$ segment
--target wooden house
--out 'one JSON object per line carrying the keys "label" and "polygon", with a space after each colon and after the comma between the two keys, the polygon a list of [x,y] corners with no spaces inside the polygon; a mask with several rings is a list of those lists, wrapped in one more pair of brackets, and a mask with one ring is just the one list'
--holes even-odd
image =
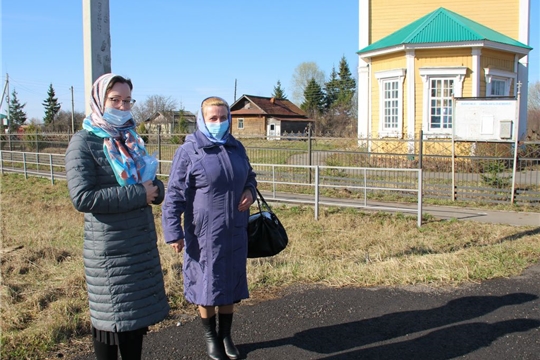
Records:
{"label": "wooden house", "polygon": [[231,114],[232,120],[231,129],[231,133],[236,136],[264,136],[276,140],[282,137],[299,136],[306,136],[308,126],[313,126],[314,120],[307,117],[306,113],[290,101],[286,99],[278,99],[271,97],[265,97],[249,95],[244,95],[231,105]]}
{"label": "wooden house", "polygon": [[145,127],[149,133],[158,133],[158,126],[161,126],[161,133],[166,134],[170,134],[179,132],[178,127],[183,118],[185,121],[186,129],[186,133],[193,133],[196,129],[196,115],[186,110],[179,111],[163,111],[157,112],[145,121]]}
{"label": "wooden house", "polygon": [[527,56],[531,49],[528,45],[529,33],[529,0],[452,0],[418,0],[412,1],[390,0],[359,0],[359,22],[358,113],[358,138],[379,138],[418,139],[421,130],[425,137],[452,137],[454,98],[487,98],[491,97],[516,98],[518,84],[522,83],[520,100],[519,129],[526,130],[526,115],[528,72]]}

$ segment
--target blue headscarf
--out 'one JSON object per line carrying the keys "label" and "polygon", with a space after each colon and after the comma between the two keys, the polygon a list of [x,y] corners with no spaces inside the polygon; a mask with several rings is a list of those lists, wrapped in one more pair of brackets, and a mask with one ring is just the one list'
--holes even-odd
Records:
{"label": "blue headscarf", "polygon": [[[232,119],[230,109],[228,103],[223,99],[216,96],[212,96],[205,99],[201,102],[201,107],[197,117],[197,127],[211,142],[221,144],[225,144],[230,134],[230,128],[232,123]],[[228,115],[229,127],[226,132],[221,139],[217,139],[210,134],[205,122],[203,113],[203,109],[202,105],[206,100],[212,98],[220,99],[224,104],[227,108]]]}

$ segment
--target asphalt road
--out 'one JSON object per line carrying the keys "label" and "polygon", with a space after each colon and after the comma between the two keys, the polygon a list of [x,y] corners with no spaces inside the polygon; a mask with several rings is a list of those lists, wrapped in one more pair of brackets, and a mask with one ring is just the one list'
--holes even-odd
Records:
{"label": "asphalt road", "polygon": [[[471,284],[456,288],[437,289],[424,286],[392,288],[294,288],[277,298],[252,305],[241,304],[237,307],[233,327],[233,337],[244,359],[295,359],[391,359],[412,360],[425,359],[436,360],[460,358],[465,359],[540,359],[540,262],[516,278],[491,280],[478,284]],[[147,334],[144,345],[144,359],[207,359],[199,319],[186,317],[177,319],[182,325],[169,327]],[[91,353],[74,358],[80,360],[95,359]]]}

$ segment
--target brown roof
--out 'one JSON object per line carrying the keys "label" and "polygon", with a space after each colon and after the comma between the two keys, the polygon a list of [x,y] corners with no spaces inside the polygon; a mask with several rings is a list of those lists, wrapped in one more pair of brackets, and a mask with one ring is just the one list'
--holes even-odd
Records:
{"label": "brown roof", "polygon": [[[306,113],[290,101],[286,99],[279,99],[249,95],[244,95],[231,106],[231,114],[236,115],[261,114],[273,116],[285,117],[302,118],[307,119]],[[247,103],[251,104],[251,108],[246,108]]]}
{"label": "brown roof", "polygon": [[250,109],[244,109],[244,108],[237,110],[231,110],[231,114],[234,115],[262,115],[266,114],[260,109],[256,107],[254,107]]}

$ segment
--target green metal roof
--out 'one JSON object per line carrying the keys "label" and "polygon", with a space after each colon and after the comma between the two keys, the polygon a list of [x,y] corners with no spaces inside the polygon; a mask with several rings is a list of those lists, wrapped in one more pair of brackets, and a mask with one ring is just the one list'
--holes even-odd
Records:
{"label": "green metal roof", "polygon": [[440,43],[475,41],[489,41],[518,47],[528,49],[532,48],[520,42],[460,15],[441,7],[391,34],[362,49],[357,52],[359,54],[396,46],[400,45],[409,44]]}

